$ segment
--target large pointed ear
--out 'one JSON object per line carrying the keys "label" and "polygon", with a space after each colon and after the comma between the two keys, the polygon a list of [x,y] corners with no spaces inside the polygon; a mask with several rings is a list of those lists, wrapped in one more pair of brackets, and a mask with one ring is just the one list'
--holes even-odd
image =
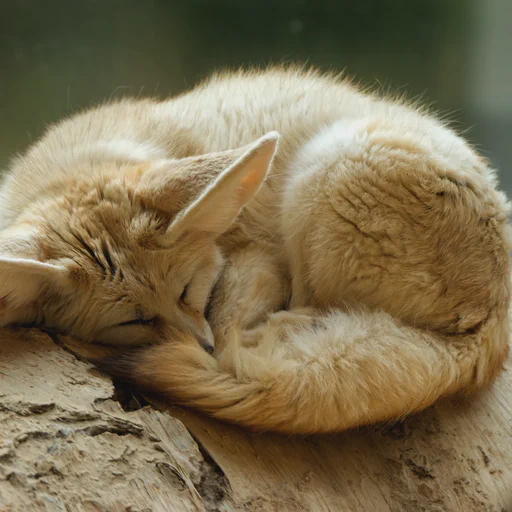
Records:
{"label": "large pointed ear", "polygon": [[42,288],[48,284],[54,284],[63,285],[69,282],[69,270],[64,266],[40,262],[35,260],[10,256],[0,255],[0,299],[2,306],[17,308],[35,300],[39,295]]}
{"label": "large pointed ear", "polygon": [[33,256],[37,252],[33,236],[29,234],[22,228],[9,228],[0,234],[0,325],[18,321],[18,315],[25,319],[28,306],[39,298],[43,290],[49,285],[62,287],[70,284],[70,273],[67,267],[61,263],[47,263],[36,260]]}
{"label": "large pointed ear", "polygon": [[211,233],[216,236],[221,234],[227,230],[242,209],[256,193],[265,179],[269,170],[278,145],[279,136],[278,132],[270,132],[256,141],[235,161],[221,172],[199,195],[184,211],[179,214],[159,240],[159,246],[170,246],[179,236],[188,231],[197,231]]}

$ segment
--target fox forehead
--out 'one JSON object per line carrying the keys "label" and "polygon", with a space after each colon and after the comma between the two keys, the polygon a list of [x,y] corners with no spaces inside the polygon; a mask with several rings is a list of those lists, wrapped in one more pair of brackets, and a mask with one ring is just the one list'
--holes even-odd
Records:
{"label": "fox forehead", "polygon": [[216,166],[227,164],[230,160],[222,155],[209,159],[203,158],[176,160],[166,160],[164,164],[160,162],[121,165],[114,162],[102,165],[69,181],[58,196],[38,203],[36,210],[27,214],[27,222],[37,224],[39,253],[38,258],[43,261],[59,260],[65,258],[73,260],[78,266],[73,275],[82,282],[93,269],[104,279],[130,272],[137,273],[139,282],[145,281],[150,288],[153,280],[165,281],[170,273],[186,273],[201,259],[209,260],[211,256],[208,246],[212,244],[212,240],[200,233],[180,239],[179,250],[169,246],[165,251],[159,247],[156,240],[169,226],[181,210],[190,203],[212,178]]}

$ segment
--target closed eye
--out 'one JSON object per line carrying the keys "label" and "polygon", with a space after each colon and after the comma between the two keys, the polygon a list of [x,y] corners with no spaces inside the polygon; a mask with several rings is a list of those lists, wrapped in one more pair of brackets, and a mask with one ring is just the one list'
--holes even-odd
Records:
{"label": "closed eye", "polygon": [[118,326],[139,325],[150,325],[154,323],[155,319],[153,318],[151,319],[135,319],[119,323]]}

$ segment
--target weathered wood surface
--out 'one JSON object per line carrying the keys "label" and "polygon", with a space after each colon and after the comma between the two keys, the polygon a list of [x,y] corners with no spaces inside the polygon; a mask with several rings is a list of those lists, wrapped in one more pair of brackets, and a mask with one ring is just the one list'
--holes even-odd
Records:
{"label": "weathered wood surface", "polygon": [[138,409],[134,399],[129,412],[122,409],[111,380],[69,351],[85,351],[70,340],[65,350],[54,343],[45,333],[21,330],[0,332],[0,511],[34,510],[61,511],[197,511],[205,510],[290,511],[512,511],[512,373],[506,371],[493,388],[470,401],[443,402],[397,426],[368,428],[332,436],[316,436],[305,439],[253,433],[206,418],[192,412],[158,403]]}

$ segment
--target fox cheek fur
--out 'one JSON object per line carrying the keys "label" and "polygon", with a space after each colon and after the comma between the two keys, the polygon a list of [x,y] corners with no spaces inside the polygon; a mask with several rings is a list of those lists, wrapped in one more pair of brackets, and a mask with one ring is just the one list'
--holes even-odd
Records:
{"label": "fox cheek fur", "polygon": [[[295,69],[277,69],[265,72],[217,76],[186,94],[164,102],[129,100],[85,112],[54,127],[27,154],[15,161],[1,188],[0,322],[38,321],[86,339],[121,344],[159,343],[98,363],[133,383],[220,418],[255,429],[295,433],[336,431],[374,422],[394,420],[425,408],[441,397],[474,392],[494,381],[508,355],[510,291],[508,201],[498,189],[495,173],[462,138],[417,106],[362,93],[341,79]],[[203,315],[207,303],[209,326]]]}

